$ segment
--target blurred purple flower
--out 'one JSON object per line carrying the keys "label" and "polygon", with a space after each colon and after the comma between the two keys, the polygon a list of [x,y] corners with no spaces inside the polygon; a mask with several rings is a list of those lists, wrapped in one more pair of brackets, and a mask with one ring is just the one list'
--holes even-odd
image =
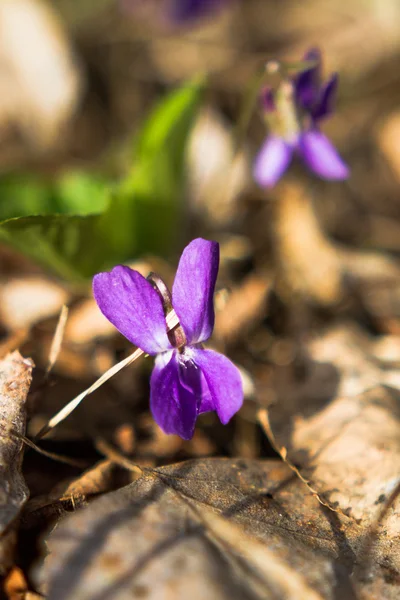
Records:
{"label": "blurred purple flower", "polygon": [[[126,338],[145,352],[156,357],[150,383],[150,405],[155,421],[166,433],[178,435],[184,439],[189,439],[193,436],[197,415],[209,411],[216,411],[221,423],[226,424],[242,405],[243,397],[241,378],[237,367],[223,355],[203,348],[201,344],[211,336],[214,325],[213,295],[219,266],[219,244],[199,238],[192,241],[184,250],[180,260],[172,290],[172,300],[165,284],[159,284],[157,289],[138,272],[125,266],[117,266],[110,272],[98,273],[93,280],[93,290],[95,299],[101,311]],[[173,306],[180,324],[168,334],[164,313]]]}
{"label": "blurred purple flower", "polygon": [[311,170],[320,177],[330,180],[342,180],[348,177],[350,171],[330,141],[319,129],[320,121],[332,114],[338,82],[337,74],[333,74],[324,85],[321,81],[321,57],[319,49],[312,49],[304,55],[304,60],[316,62],[313,66],[297,75],[293,80],[284,80],[274,92],[271,88],[264,88],[261,97],[262,110],[271,130],[256,158],[254,168],[254,177],[258,184],[264,187],[273,187],[288,167],[294,153],[299,154]]}
{"label": "blurred purple flower", "polygon": [[168,7],[168,13],[171,20],[178,23],[183,23],[199,19],[211,14],[221,7],[225,0],[170,0]]}
{"label": "blurred purple flower", "polygon": [[155,19],[158,15],[158,21],[175,25],[183,25],[192,23],[216,12],[229,0],[119,0],[121,6],[125,11],[139,14],[140,11],[144,14],[145,9],[150,9],[150,13]]}

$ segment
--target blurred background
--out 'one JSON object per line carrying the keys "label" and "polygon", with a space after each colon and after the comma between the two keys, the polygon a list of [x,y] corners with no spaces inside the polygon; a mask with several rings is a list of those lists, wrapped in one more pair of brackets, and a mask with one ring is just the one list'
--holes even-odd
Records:
{"label": "blurred background", "polygon": [[[164,435],[152,420],[148,405],[150,359],[142,359],[105,384],[40,444],[42,448],[85,462],[83,467],[63,464],[27,449],[23,469],[33,503],[18,533],[19,563],[27,572],[43,552],[38,540],[63,510],[76,510],[71,499],[64,500],[50,513],[48,498],[70,480],[101,459],[113,448],[139,465],[163,465],[187,458],[221,455],[252,458],[275,455],[256,419],[259,407],[277,407],[283,428],[338,393],[352,391],[375,364],[398,369],[400,354],[400,7],[398,0],[218,0],[195,15],[196,1],[156,0],[0,0],[0,357],[15,349],[34,360],[36,367],[28,404],[28,436],[36,434],[58,410],[133,349],[100,313],[91,295],[91,276],[122,261],[146,275],[155,270],[171,285],[180,252],[193,237],[200,236],[220,241],[221,263],[216,296],[216,326],[210,345],[231,357],[243,372],[245,406],[225,428],[212,412],[201,417],[192,441]],[[311,46],[322,49],[324,77],[339,72],[338,106],[323,128],[351,169],[350,178],[341,182],[321,181],[296,161],[275,188],[268,190],[258,187],[252,177],[252,163],[267,133],[254,93],[254,85],[268,60],[299,61]],[[120,487],[135,476],[122,468],[112,471],[105,485],[85,493],[85,497]],[[61,308],[69,306],[68,317],[55,336]]]}
{"label": "blurred background", "polygon": [[[182,2],[144,0],[2,0],[0,7],[0,256],[1,260],[0,315],[3,353],[18,346],[33,357],[39,368],[45,369],[59,311],[66,302],[71,310],[55,372],[70,379],[68,385],[57,386],[56,397],[39,394],[38,404],[32,404],[33,430],[83,386],[114,363],[128,347],[103,318],[91,299],[90,278],[96,272],[120,262],[132,264],[145,274],[154,269],[171,282],[176,261],[185,243],[198,234],[220,241],[222,258],[217,301],[216,346],[237,356],[247,382],[249,398],[254,397],[254,381],[261,377],[257,402],[268,402],[278,394],[270,382],[272,365],[293,363],[304,335],[339,319],[355,319],[371,333],[399,333],[400,169],[400,6],[397,0],[352,0],[344,4],[333,1],[252,0],[210,2],[203,12],[173,12]],[[261,190],[252,180],[252,161],[267,132],[255,102],[244,127],[240,127],[256,78],[268,60],[299,61],[309,47],[321,47],[325,77],[335,70],[340,76],[337,110],[324,128],[350,167],[352,176],[344,183],[319,180],[296,163],[273,190]],[[127,400],[133,393],[131,374],[121,375],[117,384],[111,384],[111,404],[124,387]],[[146,386],[137,393],[146,407]],[[247,416],[254,422],[254,409]]]}

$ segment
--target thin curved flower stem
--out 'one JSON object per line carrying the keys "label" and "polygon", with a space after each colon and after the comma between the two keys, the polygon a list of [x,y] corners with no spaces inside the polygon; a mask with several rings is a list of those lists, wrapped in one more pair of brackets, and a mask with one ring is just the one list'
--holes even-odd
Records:
{"label": "thin curved flower stem", "polygon": [[[59,424],[69,416],[87,396],[91,394],[112,377],[121,370],[135,361],[144,353],[139,347],[132,354],[109,369],[97,380],[89,387],[72,400],[50,419],[46,425],[42,428],[34,438],[35,442],[39,440],[47,434],[48,432]],[[166,317],[166,323],[168,332],[179,326],[179,321],[174,310],[171,310]]]}

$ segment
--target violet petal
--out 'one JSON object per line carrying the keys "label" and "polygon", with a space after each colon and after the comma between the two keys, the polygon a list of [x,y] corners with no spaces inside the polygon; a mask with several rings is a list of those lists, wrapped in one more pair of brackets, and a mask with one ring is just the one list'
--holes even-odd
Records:
{"label": "violet petal", "polygon": [[102,272],[93,277],[93,293],[96,301],[101,311],[106,317],[128,340],[148,354],[154,355],[171,347],[167,334],[166,323],[161,300],[156,291],[142,275],[126,266],[119,265],[113,268],[111,272]]}
{"label": "violet petal", "polygon": [[318,99],[321,76],[321,54],[318,48],[313,48],[306,53],[303,58],[304,61],[316,61],[316,65],[304,71],[297,76],[295,81],[296,97],[297,102],[306,110],[310,111]]}
{"label": "violet petal", "polygon": [[155,421],[165,433],[178,435],[187,440],[192,438],[194,431],[197,414],[197,407],[200,397],[200,371],[193,362],[189,360],[182,365],[178,351],[174,350],[160,354],[156,358],[150,382],[150,407]]}
{"label": "violet petal", "polygon": [[214,314],[213,297],[219,264],[219,244],[215,242],[197,238],[190,243],[184,250],[180,259],[172,290],[172,303],[187,338],[188,344],[201,342],[207,340],[211,335],[214,325]]}
{"label": "violet petal", "polygon": [[337,180],[346,179],[349,175],[349,170],[347,166],[340,156],[335,148],[327,137],[318,130],[311,130],[302,134],[299,144],[299,150],[305,161],[312,171],[324,179]]}
{"label": "violet petal", "polygon": [[180,23],[188,22],[206,16],[206,15],[215,11],[219,8],[223,0],[170,0],[169,14],[169,18],[173,21]]}
{"label": "violet petal", "polygon": [[243,389],[241,377],[238,369],[229,359],[222,355],[211,350],[198,349],[192,348],[193,355],[193,359],[196,365],[200,367],[205,378],[211,395],[213,405],[212,409],[216,411],[221,423],[226,424],[237,411],[241,408],[243,401]]}
{"label": "violet petal", "polygon": [[255,160],[253,171],[254,178],[259,185],[263,187],[272,187],[275,185],[289,165],[293,152],[292,147],[281,138],[274,136],[268,136],[261,148]]}
{"label": "violet petal", "polygon": [[334,108],[334,104],[336,99],[336,95],[338,83],[338,76],[335,72],[330,78],[322,87],[320,94],[320,97],[316,105],[312,111],[312,116],[315,121],[320,120],[328,116],[333,112]]}

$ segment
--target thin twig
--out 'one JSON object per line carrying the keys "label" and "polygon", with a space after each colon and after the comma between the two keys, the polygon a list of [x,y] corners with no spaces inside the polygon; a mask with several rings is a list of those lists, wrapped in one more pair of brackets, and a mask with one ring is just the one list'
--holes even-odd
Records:
{"label": "thin twig", "polygon": [[104,438],[98,437],[95,441],[95,445],[96,449],[108,459],[114,463],[140,476],[144,474],[145,469],[136,464],[132,462],[107,442]]}
{"label": "thin twig", "polygon": [[[138,347],[132,354],[109,369],[97,380],[89,387],[72,400],[50,419],[48,423],[44,426],[34,438],[35,442],[43,437],[52,429],[68,417],[82,401],[87,396],[92,393],[117,373],[138,359],[138,358],[145,353]],[[167,330],[170,332],[180,325],[178,318],[174,310],[171,310],[166,317]]]}
{"label": "thin twig", "polygon": [[11,430],[11,434],[16,437],[20,440],[25,444],[39,453],[49,458],[59,462],[64,463],[70,466],[80,468],[85,468],[89,465],[85,462],[73,459],[69,457],[55,453],[50,452],[43,449],[36,445],[33,441],[26,437],[20,434],[13,430]]}
{"label": "thin twig", "polygon": [[304,477],[296,466],[288,459],[287,448],[279,446],[272,431],[269,419],[269,415],[266,409],[258,410],[257,416],[258,420],[262,427],[271,445],[281,458],[287,465],[307,487],[312,494],[318,501],[319,503],[333,512],[346,516],[342,510],[333,506],[326,500],[323,497],[318,491],[313,488],[309,480]]}
{"label": "thin twig", "polygon": [[48,423],[44,426],[34,438],[36,441],[40,439],[70,415],[86,396],[92,393],[100,387],[113,376],[125,367],[137,360],[144,352],[140,349],[136,349],[132,354],[109,369],[97,380],[89,387],[72,400],[50,419]]}
{"label": "thin twig", "polygon": [[48,363],[45,373],[45,378],[47,379],[54,365],[57,360],[61,347],[65,331],[68,315],[68,307],[65,305],[63,305],[60,314],[52,342],[49,354]]}

